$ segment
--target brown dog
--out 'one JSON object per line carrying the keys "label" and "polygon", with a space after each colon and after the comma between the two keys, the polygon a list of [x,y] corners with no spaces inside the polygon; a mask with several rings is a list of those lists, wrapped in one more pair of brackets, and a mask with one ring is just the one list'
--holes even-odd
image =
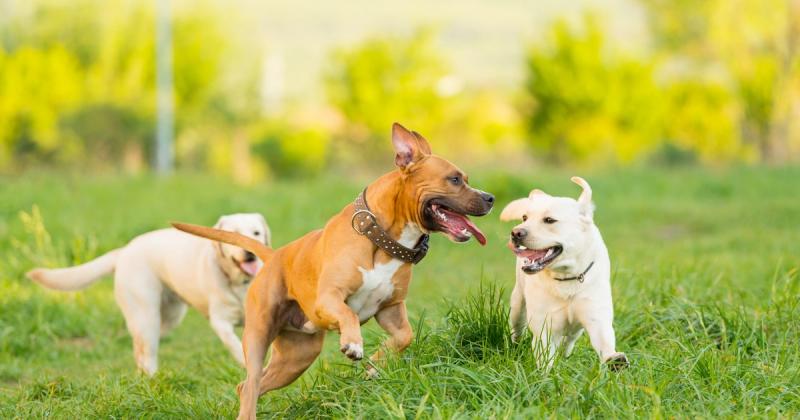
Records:
{"label": "brown dog", "polygon": [[[452,163],[431,153],[429,144],[422,136],[395,123],[391,132],[397,169],[384,175],[368,186],[364,197],[347,206],[320,230],[316,230],[274,251],[256,241],[237,234],[194,225],[174,224],[179,229],[204,237],[233,244],[252,251],[265,262],[248,292],[245,308],[245,323],[243,341],[247,372],[246,380],[239,386],[240,404],[239,418],[255,418],[257,397],[267,392],[288,385],[303,373],[320,354],[326,330],[339,330],[341,351],[352,360],[360,360],[364,353],[360,326],[374,316],[378,323],[390,335],[382,346],[391,351],[403,351],[413,338],[404,303],[411,278],[411,266],[427,251],[427,232],[442,232],[455,242],[463,242],[474,236],[484,245],[485,237],[466,215],[484,216],[492,209],[494,197],[490,194],[471,188],[464,173]],[[273,347],[268,365],[262,372],[263,361],[270,343]],[[384,349],[380,349],[370,359],[377,362],[382,358]]]}

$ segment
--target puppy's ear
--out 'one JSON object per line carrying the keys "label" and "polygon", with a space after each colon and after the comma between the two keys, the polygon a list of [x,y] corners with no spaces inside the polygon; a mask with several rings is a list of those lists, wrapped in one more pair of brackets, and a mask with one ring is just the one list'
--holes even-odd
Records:
{"label": "puppy's ear", "polygon": [[257,213],[261,223],[264,235],[266,245],[271,247],[271,232],[269,226],[266,221],[265,217],[261,214]]}
{"label": "puppy's ear", "polygon": [[410,131],[398,123],[394,122],[392,129],[392,142],[394,150],[396,154],[395,159],[395,164],[401,169],[405,170],[412,164],[431,153],[431,148],[427,141],[422,136],[417,133]]}
{"label": "puppy's ear", "polygon": [[228,217],[224,215],[222,216],[221,216],[213,227],[216,229],[221,230],[226,230],[224,226],[227,218]]}
{"label": "puppy's ear", "polygon": [[582,187],[582,192],[577,200],[580,210],[581,214],[591,219],[593,215],[594,207],[592,200],[592,190],[590,186],[587,181],[580,177],[575,176],[571,178],[571,181]]}
{"label": "puppy's ear", "polygon": [[506,221],[517,220],[521,219],[524,214],[529,203],[528,204],[529,198],[521,198],[513,201],[506,206],[502,211],[500,217],[500,221]]}
{"label": "puppy's ear", "polygon": [[533,189],[529,194],[529,198],[534,200],[535,196],[548,196],[550,195],[541,190],[537,189]]}

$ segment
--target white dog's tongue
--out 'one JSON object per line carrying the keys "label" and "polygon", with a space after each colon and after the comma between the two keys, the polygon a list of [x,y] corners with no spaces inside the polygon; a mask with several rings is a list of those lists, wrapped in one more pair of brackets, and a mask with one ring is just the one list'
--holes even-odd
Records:
{"label": "white dog's tongue", "polygon": [[255,260],[254,261],[244,262],[240,263],[240,267],[244,272],[250,276],[255,276],[258,271],[258,262],[259,261]]}

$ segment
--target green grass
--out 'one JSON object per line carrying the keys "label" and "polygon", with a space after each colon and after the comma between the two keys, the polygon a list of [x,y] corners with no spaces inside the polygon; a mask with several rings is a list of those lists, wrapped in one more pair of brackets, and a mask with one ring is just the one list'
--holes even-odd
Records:
{"label": "green grass", "polygon": [[[498,212],[478,221],[490,241],[484,249],[475,242],[457,245],[435,236],[428,258],[415,269],[408,303],[417,338],[405,354],[388,362],[379,380],[363,381],[361,366],[349,363],[336,349],[337,334],[330,334],[322,356],[296,384],[261,398],[258,412],[265,417],[441,418],[620,417],[797,417],[800,413],[800,318],[798,272],[800,252],[800,168],[743,168],[717,171],[694,169],[583,173],[593,186],[597,208],[596,218],[612,255],[618,349],[627,353],[633,366],[617,375],[600,366],[585,336],[570,359],[557,361],[551,372],[536,370],[528,344],[510,344],[506,325],[507,295],[513,284],[513,257],[503,246],[510,225],[497,221]],[[340,178],[273,183],[244,189],[214,178],[186,174],[170,179],[41,174],[0,180],[0,418],[72,417],[91,418],[230,418],[238,408],[233,386],[244,377],[202,317],[192,311],[183,324],[161,343],[159,375],[151,379],[136,375],[125,324],[113,301],[110,279],[79,293],[50,292],[29,283],[22,274],[32,266],[80,262],[121,245],[138,233],[165,226],[170,219],[212,224],[219,214],[240,211],[263,211],[271,224],[275,244],[282,244],[323,223],[359,192],[365,181]],[[543,169],[522,175],[487,172],[471,174],[472,184],[497,194],[500,206],[536,187],[554,194],[577,196],[579,189],[568,181],[570,173]],[[373,351],[383,337],[372,321],[364,327],[367,347]]]}

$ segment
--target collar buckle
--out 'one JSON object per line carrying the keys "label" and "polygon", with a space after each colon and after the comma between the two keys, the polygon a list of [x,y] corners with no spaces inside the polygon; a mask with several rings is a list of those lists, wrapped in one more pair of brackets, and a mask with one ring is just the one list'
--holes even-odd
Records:
{"label": "collar buckle", "polygon": [[[377,219],[375,215],[369,210],[365,209],[360,209],[355,212],[351,218],[351,226],[358,234],[363,235],[365,234],[365,230],[368,229],[370,224],[365,223],[364,219],[369,219],[370,222],[377,225]],[[356,225],[356,219],[358,218],[362,219],[358,223],[358,228]],[[363,218],[358,216],[363,215]]]}

